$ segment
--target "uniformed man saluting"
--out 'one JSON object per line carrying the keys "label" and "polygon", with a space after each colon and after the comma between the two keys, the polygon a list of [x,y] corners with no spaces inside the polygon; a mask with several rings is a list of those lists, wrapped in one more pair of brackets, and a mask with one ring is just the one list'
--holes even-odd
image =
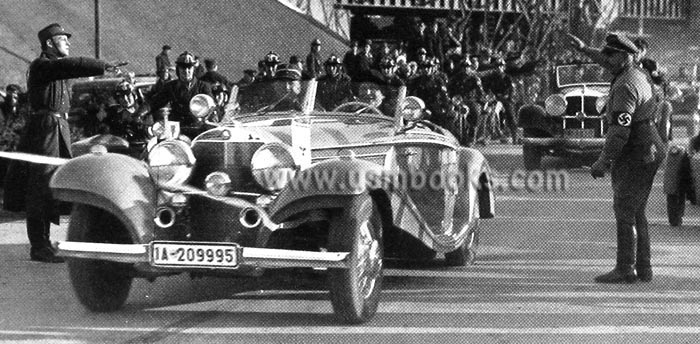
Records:
{"label": "uniformed man saluting", "polygon": [[[70,90],[67,79],[105,74],[105,70],[115,70],[118,63],[110,64],[100,60],[84,57],[69,57],[70,41],[71,34],[67,32],[58,24],[54,23],[39,31],[38,36],[42,50],[41,55],[30,64],[27,83],[28,95],[31,112],[25,131],[20,140],[17,151],[55,157],[72,158],[70,133],[66,115],[70,106]],[[61,258],[55,256],[49,240],[50,226],[51,222],[58,224],[59,214],[49,188],[49,180],[57,166],[21,163],[14,161],[9,168],[5,184],[5,209],[13,211],[26,210],[28,235],[31,246],[30,255],[31,260],[46,262],[63,262]]]}
{"label": "uniformed man saluting", "polygon": [[645,282],[652,281],[652,270],[650,260],[650,245],[647,220],[645,210],[655,174],[664,156],[666,149],[654,125],[654,116],[657,104],[652,92],[651,85],[645,72],[641,70],[634,60],[634,54],[639,53],[636,47],[626,36],[610,34],[606,38],[606,43],[601,51],[587,47],[578,39],[572,36],[572,44],[579,50],[592,57],[610,70],[614,76],[611,86],[607,108],[609,126],[603,151],[597,161],[591,166],[591,173],[594,178],[604,176],[606,170],[610,167],[614,197],[613,204],[617,227],[617,257],[616,266],[611,272],[596,277],[595,281],[601,283],[632,283],[638,279]]}

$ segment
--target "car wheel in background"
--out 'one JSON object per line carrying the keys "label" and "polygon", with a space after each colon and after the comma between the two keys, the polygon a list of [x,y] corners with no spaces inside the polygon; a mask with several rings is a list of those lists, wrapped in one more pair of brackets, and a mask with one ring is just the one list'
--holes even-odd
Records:
{"label": "car wheel in background", "polygon": [[541,161],[542,155],[538,148],[528,145],[523,145],[523,158],[524,166],[526,170],[535,170],[540,169],[541,165]]}
{"label": "car wheel in background", "polygon": [[[87,309],[97,312],[107,312],[116,310],[122,307],[128,296],[132,282],[132,265],[128,264],[106,261],[89,259],[69,258],[67,262],[69,275],[73,288],[78,299]],[[128,233],[112,215],[100,209],[88,205],[76,204],[73,210],[67,236],[68,241],[103,243],[131,243]]]}
{"label": "car wheel in background", "polygon": [[682,223],[682,219],[684,214],[685,206],[685,196],[683,195],[667,194],[667,211],[669,223],[672,226],[680,226]]}
{"label": "car wheel in background", "polygon": [[383,266],[382,221],[378,210],[371,197],[365,195],[356,197],[350,206],[335,214],[331,220],[328,247],[328,252],[350,252],[348,258],[349,268],[343,269],[329,269],[329,280],[330,298],[335,314],[347,323],[363,323],[372,318],[376,312],[381,292],[383,276],[382,271]]}

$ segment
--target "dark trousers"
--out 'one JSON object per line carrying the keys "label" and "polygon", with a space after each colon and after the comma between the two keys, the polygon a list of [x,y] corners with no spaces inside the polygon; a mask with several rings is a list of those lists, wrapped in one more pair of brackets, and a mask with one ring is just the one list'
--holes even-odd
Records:
{"label": "dark trousers", "polygon": [[658,162],[644,163],[640,161],[632,161],[624,160],[614,162],[611,172],[611,177],[614,195],[613,204],[617,228],[617,267],[627,267],[635,265],[639,267],[646,267],[651,266],[650,257],[650,243],[647,220],[645,211],[654,178],[659,166]]}
{"label": "dark trousers", "polygon": [[38,249],[51,246],[50,237],[50,226],[52,222],[58,223],[58,212],[55,210],[54,203],[48,184],[48,178],[43,174],[41,169],[32,169],[29,175],[26,193],[26,225],[28,238],[32,249]]}

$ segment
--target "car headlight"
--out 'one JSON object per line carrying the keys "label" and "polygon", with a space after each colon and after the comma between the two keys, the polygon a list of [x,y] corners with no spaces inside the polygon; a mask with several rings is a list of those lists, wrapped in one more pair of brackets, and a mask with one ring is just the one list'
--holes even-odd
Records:
{"label": "car headlight", "polygon": [[562,116],[565,112],[567,107],[567,103],[566,99],[563,95],[559,94],[552,94],[546,98],[545,103],[545,109],[547,113],[553,116]]}
{"label": "car headlight", "polygon": [[214,100],[211,96],[204,94],[197,94],[190,100],[189,107],[191,112],[195,117],[200,118],[204,118],[215,108],[216,104]]}
{"label": "car headlight", "polygon": [[606,96],[599,97],[596,101],[596,109],[599,114],[603,114],[603,111],[605,107],[607,104],[609,98],[606,94]]}
{"label": "car headlight", "polygon": [[270,191],[276,192],[284,188],[287,184],[296,174],[298,167],[293,155],[288,146],[278,143],[270,143],[262,146],[254,153],[251,162],[251,167],[253,176],[257,183],[264,188]]}
{"label": "car headlight", "polygon": [[168,184],[182,184],[186,182],[191,175],[192,169],[196,160],[191,149],[185,142],[177,140],[167,140],[157,144],[148,152],[148,163],[151,175],[157,182]]}
{"label": "car headlight", "polygon": [[227,173],[217,171],[209,174],[205,179],[205,187],[208,192],[213,195],[219,196],[223,196],[227,195],[231,188],[231,180]]}

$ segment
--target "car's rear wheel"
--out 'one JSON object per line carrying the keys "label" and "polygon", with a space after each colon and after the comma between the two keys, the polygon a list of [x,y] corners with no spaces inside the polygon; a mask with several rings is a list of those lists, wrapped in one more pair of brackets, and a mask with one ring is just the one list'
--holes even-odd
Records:
{"label": "car's rear wheel", "polygon": [[684,214],[685,208],[685,195],[667,194],[667,213],[670,226],[680,226],[682,223],[682,219]]}
{"label": "car's rear wheel", "polygon": [[535,170],[540,169],[541,165],[541,161],[542,155],[538,148],[528,145],[523,145],[523,158],[524,166],[526,170]]}
{"label": "car's rear wheel", "polygon": [[[69,276],[76,295],[79,300],[87,309],[97,312],[109,312],[121,308],[126,301],[132,284],[132,265],[101,260],[70,258],[67,262]],[[127,232],[115,217],[101,209],[81,204],[76,204],[73,210],[67,236],[68,241],[102,243],[115,243],[126,244],[131,242]]]}
{"label": "car's rear wheel", "polygon": [[354,199],[349,207],[334,215],[331,221],[329,237],[328,250],[332,252],[349,252],[348,262],[350,268],[338,269],[329,269],[329,280],[330,298],[335,314],[347,323],[364,323],[373,317],[377,310],[382,286],[383,250],[381,237],[382,233],[382,221],[377,207],[369,196],[361,196]]}

